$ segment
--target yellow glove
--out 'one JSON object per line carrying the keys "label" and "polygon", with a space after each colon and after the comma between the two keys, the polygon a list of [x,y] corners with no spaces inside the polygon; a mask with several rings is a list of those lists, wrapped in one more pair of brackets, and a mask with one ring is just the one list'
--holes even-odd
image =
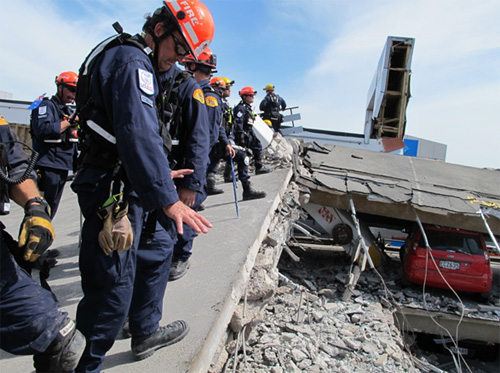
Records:
{"label": "yellow glove", "polygon": [[55,237],[55,232],[50,220],[50,208],[44,200],[40,200],[41,204],[37,205],[31,204],[25,210],[25,215],[20,228],[18,247],[24,248],[24,259],[27,261],[34,262],[51,245]]}
{"label": "yellow glove", "polygon": [[98,214],[103,221],[103,228],[98,235],[98,241],[105,254],[109,256],[112,251],[115,250],[120,253],[129,249],[133,242],[133,233],[130,221],[127,216],[128,210],[128,204],[125,202],[117,203],[115,202],[99,210]]}

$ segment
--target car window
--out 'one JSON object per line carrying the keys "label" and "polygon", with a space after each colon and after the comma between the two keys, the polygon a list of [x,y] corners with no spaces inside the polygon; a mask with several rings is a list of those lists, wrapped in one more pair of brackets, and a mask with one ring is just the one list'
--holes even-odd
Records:
{"label": "car window", "polygon": [[[428,230],[426,233],[429,244],[433,250],[453,251],[476,255],[484,253],[481,245],[480,236],[462,233],[448,232],[444,231]],[[422,236],[419,243],[419,247],[425,247],[425,242],[423,236]]]}

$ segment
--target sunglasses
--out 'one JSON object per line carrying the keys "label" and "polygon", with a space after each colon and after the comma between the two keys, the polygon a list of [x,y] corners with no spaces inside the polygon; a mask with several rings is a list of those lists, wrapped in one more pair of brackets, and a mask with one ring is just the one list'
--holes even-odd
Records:
{"label": "sunglasses", "polygon": [[180,56],[185,56],[189,54],[189,50],[182,44],[179,41],[172,33],[171,36],[175,44],[175,53]]}
{"label": "sunglasses", "polygon": [[69,90],[71,93],[75,93],[76,91],[76,87],[65,85],[65,88]]}

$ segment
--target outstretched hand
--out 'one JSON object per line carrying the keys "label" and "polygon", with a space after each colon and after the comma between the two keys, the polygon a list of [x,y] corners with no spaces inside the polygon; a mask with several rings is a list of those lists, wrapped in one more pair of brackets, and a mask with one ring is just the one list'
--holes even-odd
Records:
{"label": "outstretched hand", "polygon": [[179,201],[163,208],[163,212],[170,218],[173,219],[176,225],[178,234],[183,234],[183,223],[185,223],[191,227],[196,233],[208,233],[208,228],[212,227],[211,223],[204,217],[193,210],[182,202]]}
{"label": "outstretched hand", "polygon": [[172,170],[171,173],[171,178],[173,179],[178,178],[182,178],[185,176],[192,174],[195,171],[192,169],[180,169],[178,170]]}

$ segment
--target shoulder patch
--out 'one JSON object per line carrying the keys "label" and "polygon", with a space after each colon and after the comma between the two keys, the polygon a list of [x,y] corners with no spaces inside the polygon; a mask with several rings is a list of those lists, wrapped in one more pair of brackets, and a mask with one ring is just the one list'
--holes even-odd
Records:
{"label": "shoulder patch", "polygon": [[206,105],[210,107],[215,107],[219,106],[218,102],[216,98],[212,96],[206,96],[205,99]]}
{"label": "shoulder patch", "polygon": [[198,101],[202,104],[205,104],[205,100],[204,95],[202,90],[198,88],[193,93],[193,98]]}
{"label": "shoulder patch", "polygon": [[153,76],[151,72],[142,69],[138,69],[139,88],[145,93],[149,95],[153,95],[154,93]]}
{"label": "shoulder patch", "polygon": [[41,115],[45,115],[47,112],[47,106],[43,105],[45,106],[40,106],[38,110],[38,113],[41,117]]}

